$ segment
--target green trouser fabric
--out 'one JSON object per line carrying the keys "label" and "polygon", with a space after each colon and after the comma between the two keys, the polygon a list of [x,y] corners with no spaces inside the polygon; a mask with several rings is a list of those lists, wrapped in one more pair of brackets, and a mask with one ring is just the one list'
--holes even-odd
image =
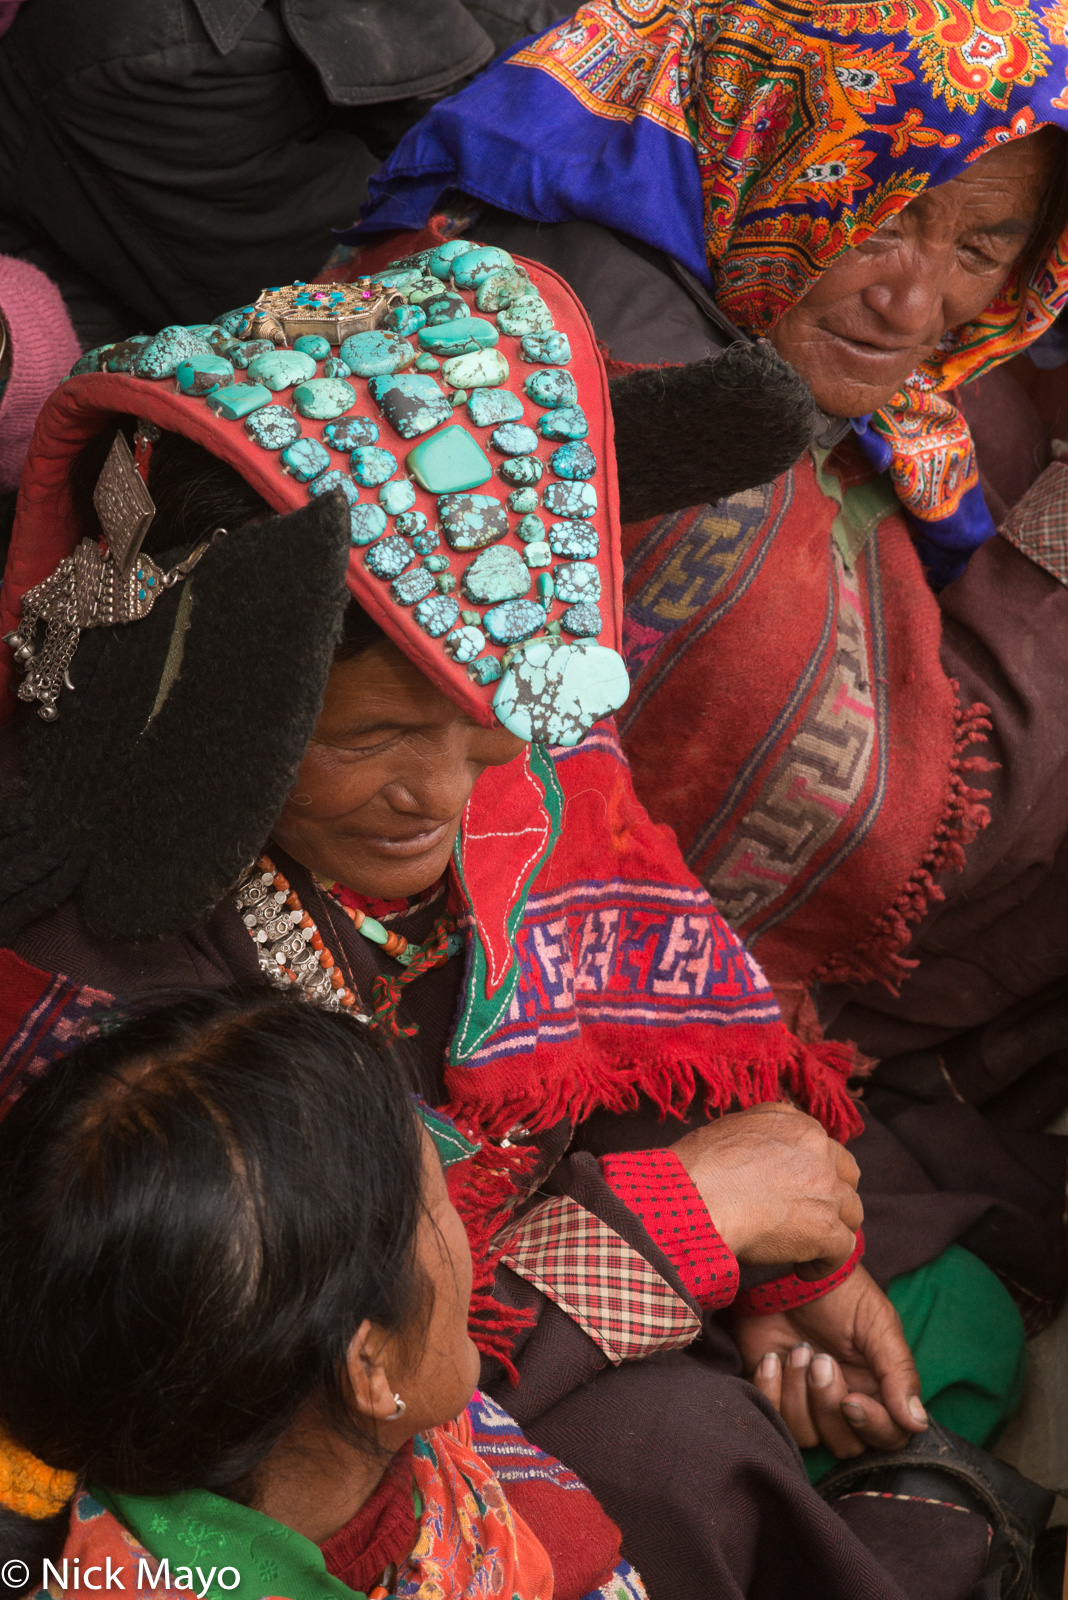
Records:
{"label": "green trouser fabric", "polygon": [[[1003,1284],[973,1253],[953,1244],[939,1258],[890,1281],[886,1292],[898,1312],[921,1379],[923,1402],[934,1419],[972,1442],[983,1445],[1009,1420],[1021,1400],[1026,1368],[1026,1342],[1021,1316]],[[810,1482],[817,1482],[836,1461],[823,1446],[802,1451]]]}

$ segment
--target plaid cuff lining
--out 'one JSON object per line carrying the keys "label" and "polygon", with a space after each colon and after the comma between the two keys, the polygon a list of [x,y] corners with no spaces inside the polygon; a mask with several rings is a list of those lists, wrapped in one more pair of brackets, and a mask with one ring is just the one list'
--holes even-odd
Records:
{"label": "plaid cuff lining", "polygon": [[727,1306],[738,1292],[739,1275],[737,1261],[714,1227],[700,1195],[677,1156],[670,1149],[656,1148],[641,1151],[610,1154],[599,1161],[607,1184],[641,1222],[652,1239],[672,1263],[690,1294],[705,1309]]}
{"label": "plaid cuff lining", "polygon": [[737,1295],[736,1309],[744,1315],[767,1315],[794,1309],[823,1297],[844,1282],[859,1264],[864,1252],[864,1233],[858,1229],[854,1252],[843,1265],[830,1275],[819,1280],[805,1281],[790,1273]]}
{"label": "plaid cuff lining", "polygon": [[599,1218],[565,1194],[549,1198],[525,1214],[500,1259],[549,1298],[590,1336],[613,1364],[640,1358],[654,1352],[686,1347],[700,1333],[700,1318],[644,1258]]}
{"label": "plaid cuff lining", "polygon": [[1044,470],[1009,514],[999,532],[1010,542],[1064,585],[1068,587],[1068,463],[1057,460]]}

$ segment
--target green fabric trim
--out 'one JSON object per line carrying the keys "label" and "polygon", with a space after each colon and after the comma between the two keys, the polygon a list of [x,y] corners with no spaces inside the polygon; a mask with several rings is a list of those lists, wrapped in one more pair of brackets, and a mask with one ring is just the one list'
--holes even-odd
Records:
{"label": "green fabric trim", "polygon": [[[366,1600],[361,1591],[354,1591],[328,1573],[320,1547],[279,1522],[259,1512],[201,1489],[159,1497],[111,1494],[91,1487],[88,1492],[115,1515],[156,1560],[168,1561],[172,1587],[177,1573],[186,1569],[194,1595],[205,1594],[205,1600],[260,1600],[265,1594],[295,1600]],[[240,1581],[232,1588],[223,1588],[216,1581],[204,1587],[213,1568],[217,1574],[228,1566],[240,1573]]]}
{"label": "green fabric trim", "polygon": [[462,1135],[449,1118],[431,1107],[421,1099],[416,1099],[416,1110],[436,1148],[444,1169],[470,1158],[480,1149],[479,1145],[470,1141]]}
{"label": "green fabric trim", "polygon": [[[892,1280],[886,1292],[900,1317],[921,1378],[923,1402],[934,1419],[975,1444],[984,1445],[1011,1418],[1022,1398],[1027,1359],[1026,1338],[1021,1316],[1005,1286],[972,1252],[953,1244],[939,1258]],[[816,1482],[836,1463],[828,1450],[818,1447],[802,1451],[810,1482]]]}
{"label": "green fabric trim", "polygon": [[[518,980],[518,969],[514,954],[508,974],[492,999],[486,996],[488,961],[476,921],[467,975],[467,984],[460,1020],[450,1045],[450,1065],[457,1066],[474,1053],[498,1026],[510,1006]],[[531,886],[555,847],[561,833],[564,798],[554,764],[545,746],[532,743],[529,752],[530,768],[541,783],[550,826],[546,846],[529,870],[506,917],[506,929],[512,943],[524,915]],[[458,833],[454,848],[454,862],[466,902],[471,906],[471,899],[463,873],[462,833]]]}
{"label": "green fabric trim", "polygon": [[887,474],[881,474],[844,491],[837,475],[827,464],[831,451],[815,445],[810,447],[815,464],[817,484],[821,491],[840,507],[832,523],[831,533],[846,566],[852,570],[875,530],[884,518],[900,508],[900,503]]}

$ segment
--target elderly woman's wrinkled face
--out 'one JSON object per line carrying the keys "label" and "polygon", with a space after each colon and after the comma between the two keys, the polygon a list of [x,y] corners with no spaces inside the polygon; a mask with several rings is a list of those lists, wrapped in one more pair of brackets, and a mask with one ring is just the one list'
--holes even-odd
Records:
{"label": "elderly woman's wrinkled face", "polygon": [[506,764],[524,751],[523,742],[502,728],[487,728],[473,722],[391,643],[382,643],[333,665],[321,712],[295,784],[272,834],[279,845],[309,870],[364,894],[390,899],[415,894],[435,883],[447,866],[464,807],[477,778],[487,767]]}
{"label": "elderly woman's wrinkled face", "polygon": [[831,415],[856,418],[887,404],[921,360],[931,353],[948,330],[972,320],[994,299],[1032,236],[1056,159],[1062,158],[1061,142],[1052,129],[989,151],[952,182],[926,190],[864,242],[840,257],[768,335],[774,346],[809,382],[818,404]]}

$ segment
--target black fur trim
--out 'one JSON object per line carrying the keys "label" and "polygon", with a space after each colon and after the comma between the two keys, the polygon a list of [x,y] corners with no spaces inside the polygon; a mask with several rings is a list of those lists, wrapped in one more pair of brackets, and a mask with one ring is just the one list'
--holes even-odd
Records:
{"label": "black fur trim", "polygon": [[644,368],[610,381],[622,521],[640,521],[695,505],[717,502],[731,494],[773,481],[799,458],[812,440],[820,416],[807,384],[766,341],[733,344],[717,357],[684,366]]}
{"label": "black fur trim", "polygon": [[[191,603],[179,674],[156,717],[152,714],[182,595],[181,583],[163,594],[143,622],[84,632],[70,669],[75,691],[61,691],[58,720],[50,724],[24,712],[21,768],[25,797],[7,806],[0,849],[0,937],[9,938],[28,921],[73,895],[89,929],[125,941],[145,941],[186,931],[218,903],[263,845],[291,787],[318,715],[348,596],[344,579],[350,548],[348,507],[339,495],[218,538],[190,577]],[[188,552],[156,557],[165,568]]]}

